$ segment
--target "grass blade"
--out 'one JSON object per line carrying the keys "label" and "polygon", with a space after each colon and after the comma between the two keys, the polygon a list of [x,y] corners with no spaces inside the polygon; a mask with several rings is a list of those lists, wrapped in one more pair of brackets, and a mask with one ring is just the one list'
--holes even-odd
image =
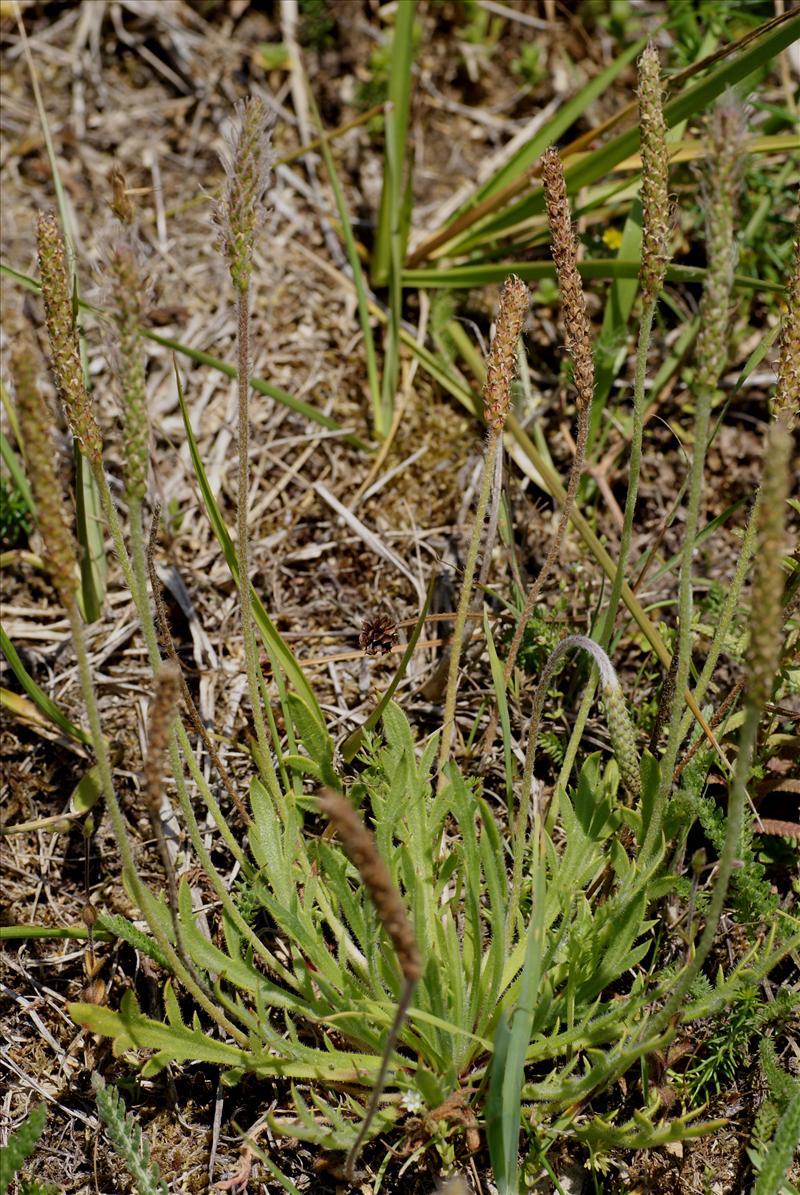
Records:
{"label": "grass blade", "polygon": [[36,683],[29,674],[4,628],[0,625],[0,647],[21,686],[41,712],[67,736],[85,745],[91,745],[91,739],[89,735],[70,721],[52,700]]}
{"label": "grass blade", "polygon": [[[256,591],[251,585],[253,615],[270,656],[278,663],[321,727],[325,729],[324,717],[311,687],[293,654],[267,614]],[[182,388],[178,380],[178,396],[196,479],[199,485],[205,507],[233,580],[238,585],[238,568],[235,548],[208,481],[191,424]]]}

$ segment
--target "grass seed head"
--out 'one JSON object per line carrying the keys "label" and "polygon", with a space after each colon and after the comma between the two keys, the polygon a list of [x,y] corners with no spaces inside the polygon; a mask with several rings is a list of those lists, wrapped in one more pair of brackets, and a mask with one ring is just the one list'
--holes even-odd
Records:
{"label": "grass seed head", "polygon": [[375,906],[377,914],[394,947],[403,976],[410,983],[415,983],[422,974],[422,962],[417,942],[400,893],[392,880],[388,867],[379,853],[373,836],[351,803],[343,795],[327,789],[318,799],[318,804],[333,826],[349,859],[356,868]]}
{"label": "grass seed head", "polygon": [[165,761],[171,728],[177,711],[177,705],[180,688],[180,673],[178,665],[172,661],[166,661],[160,667],[155,678],[155,693],[149,709],[148,720],[148,748],[144,766],[144,797],[151,810],[158,810],[161,803],[163,774],[165,769]]}
{"label": "grass seed head", "polygon": [[640,279],[644,303],[652,302],[656,299],[663,285],[669,254],[668,152],[666,138],[666,127],[663,114],[659,54],[652,45],[646,48],[639,60],[639,110],[642,169],[641,199],[643,223]]}
{"label": "grass seed head", "polygon": [[93,466],[99,466],[102,458],[102,440],[87,393],[74,323],[73,312],[63,240],[53,212],[41,212],[38,219],[37,234],[38,257],[46,323],[54,372],[60,396],[64,405],[71,430],[82,452]]}
{"label": "grass seed head", "polygon": [[118,238],[108,253],[106,267],[111,286],[111,316],[117,335],[117,380],[121,395],[124,428],[123,443],[123,469],[126,499],[142,501],[146,493],[149,464],[150,429],[146,397],[145,362],[140,326],[144,302],[145,290],[132,239],[129,234]]}
{"label": "grass seed head", "polygon": [[269,117],[260,97],[251,97],[237,104],[235,129],[230,144],[230,158],[223,158],[227,179],[224,196],[217,209],[216,218],[234,286],[240,293],[247,291],[250,281],[255,237],[264,217],[264,197],[268,183],[272,154],[269,136]]}
{"label": "grass seed head", "polygon": [[542,161],[542,178],[551,237],[551,248],[562,300],[562,316],[565,329],[567,349],[573,361],[575,383],[579,409],[591,405],[594,388],[594,368],[589,325],[586,313],[582,283],[577,266],[577,243],[572,224],[563,167],[558,151],[552,147],[545,152]]}
{"label": "grass seed head", "polygon": [[493,337],[487,363],[486,378],[483,391],[484,413],[487,424],[495,433],[502,431],[510,406],[511,396],[511,386],[516,369],[516,348],[528,310],[530,301],[528,289],[518,277],[512,275],[505,282],[501,295]]}
{"label": "grass seed head", "polygon": [[54,465],[56,458],[51,431],[52,417],[37,384],[36,351],[29,337],[18,338],[12,349],[11,369],[14,380],[19,423],[23,431],[27,471],[35,501],[37,522],[44,542],[46,560],[54,586],[64,607],[69,608],[74,601],[78,586],[77,550],[71,529],[64,496]]}
{"label": "grass seed head", "polygon": [[742,111],[736,102],[726,99],[715,108],[710,125],[709,160],[704,189],[704,202],[706,218],[707,272],[700,308],[700,325],[696,345],[695,389],[703,392],[715,390],[727,358],[729,313],[735,261],[734,225],[740,176],[744,126]]}

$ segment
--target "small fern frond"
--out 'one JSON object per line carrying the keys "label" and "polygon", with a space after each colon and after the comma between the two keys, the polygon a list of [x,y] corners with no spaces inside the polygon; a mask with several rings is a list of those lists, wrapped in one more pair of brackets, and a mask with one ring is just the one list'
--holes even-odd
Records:
{"label": "small fern frond", "polygon": [[7,1143],[0,1151],[0,1195],[4,1195],[21,1166],[33,1152],[37,1142],[43,1131],[47,1113],[46,1104],[39,1104],[28,1116],[16,1131],[12,1134]]}
{"label": "small fern frond", "polygon": [[126,1113],[124,1102],[115,1087],[106,1085],[96,1074],[93,1078],[97,1108],[106,1128],[107,1134],[118,1156],[125,1165],[134,1181],[138,1195],[168,1195],[167,1185],[162,1179],[158,1165],[150,1159],[149,1145],[138,1122],[132,1113]]}

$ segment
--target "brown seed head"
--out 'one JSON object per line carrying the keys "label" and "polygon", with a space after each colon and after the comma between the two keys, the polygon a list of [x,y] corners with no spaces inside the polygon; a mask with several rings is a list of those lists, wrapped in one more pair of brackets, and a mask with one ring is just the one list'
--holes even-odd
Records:
{"label": "brown seed head", "polygon": [[750,642],[747,655],[748,671],[746,694],[748,702],[761,708],[770,697],[779,665],[783,622],[783,559],[786,504],[789,491],[789,462],[793,444],[791,434],[782,421],[778,420],[770,425],[764,454],[763,477],[758,510],[758,539],[752,588]]}
{"label": "brown seed head", "polygon": [[794,248],[793,268],[787,290],[787,309],[783,324],[777,386],[773,406],[775,416],[791,430],[800,413],[800,226],[798,226]]}
{"label": "brown seed head", "polygon": [[151,811],[156,811],[160,808],[162,793],[162,779],[165,768],[165,760],[171,728],[177,711],[177,705],[180,688],[180,667],[172,661],[166,661],[160,666],[155,679],[155,692],[148,714],[148,748],[144,766],[144,797]]}
{"label": "brown seed head", "polygon": [[114,165],[109,174],[109,179],[112,189],[111,211],[123,225],[132,225],[135,218],[135,210],[133,202],[126,188],[124,176],[118,167]]}
{"label": "brown seed head", "polygon": [[542,178],[551,237],[551,247],[562,300],[562,316],[565,328],[567,349],[573,361],[577,400],[579,409],[590,406],[594,388],[594,371],[589,324],[586,314],[582,283],[577,266],[577,244],[572,225],[562,162],[556,148],[550,147],[542,158]]}
{"label": "brown seed head", "polygon": [[216,218],[234,286],[240,292],[247,291],[252,271],[252,260],[256,233],[264,217],[264,197],[268,182],[272,155],[268,131],[270,121],[260,97],[252,97],[236,105],[237,127],[231,142],[231,157],[222,161],[228,177],[224,197],[217,209]]}
{"label": "brown seed head", "polygon": [[78,585],[77,551],[71,529],[62,488],[57,477],[54,463],[57,459],[51,434],[52,416],[38,388],[36,373],[36,351],[31,340],[27,336],[18,338],[12,349],[11,369],[15,384],[16,402],[27,464],[27,471],[34,497],[38,527],[44,541],[46,558],[53,583],[63,606],[68,609],[74,600]]}
{"label": "brown seed head", "polygon": [[486,377],[483,390],[484,414],[488,427],[496,432],[501,432],[510,406],[511,386],[516,370],[516,349],[530,302],[528,289],[518,277],[512,275],[505,281],[501,294],[494,333],[488,358]]}
{"label": "brown seed head", "polygon": [[55,216],[50,211],[39,214],[37,233],[38,256],[46,322],[54,372],[60,396],[65,408],[70,427],[82,453],[95,466],[100,464],[102,455],[102,443],[99,430],[86,392],[84,376],[74,324],[71,298],[62,237]]}
{"label": "brown seed head", "polygon": [[643,218],[640,281],[644,302],[653,302],[663,286],[669,254],[668,156],[665,121],[663,115],[659,57],[656,48],[648,45],[639,60],[639,107],[642,172],[641,198]]}
{"label": "brown seed head", "polygon": [[375,906],[377,914],[394,947],[403,976],[410,983],[415,983],[422,974],[422,962],[418,946],[400,894],[396,887],[386,864],[378,852],[374,838],[351,803],[343,795],[327,789],[318,799],[318,804],[333,826],[349,859],[356,868]]}

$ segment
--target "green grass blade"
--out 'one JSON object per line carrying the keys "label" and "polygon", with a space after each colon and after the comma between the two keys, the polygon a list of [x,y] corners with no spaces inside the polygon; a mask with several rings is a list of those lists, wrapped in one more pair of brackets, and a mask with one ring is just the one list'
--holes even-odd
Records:
{"label": "green grass blade", "polygon": [[[466,289],[504,281],[512,272],[528,283],[555,276],[555,269],[552,261],[532,261],[478,262],[439,269],[432,267],[405,270],[403,274],[403,286],[426,289]],[[604,258],[586,258],[577,264],[583,279],[637,279],[641,263],[636,259]],[[782,295],[786,289],[781,284],[736,273],[733,286],[742,290],[754,290]],[[667,270],[667,281],[682,283],[702,283],[706,274],[705,268],[670,265]]]}
{"label": "green grass blade", "polygon": [[406,0],[396,8],[396,20],[390,55],[390,69],[385,126],[384,176],[371,269],[371,277],[375,285],[386,285],[390,278],[393,254],[392,241],[400,227],[405,191],[403,172],[406,155],[413,61],[413,33],[416,10],[416,0]]}
{"label": "green grass blade", "polygon": [[369,387],[373,409],[373,420],[376,433],[383,436],[388,430],[387,426],[383,431],[382,397],[373,332],[371,323],[368,293],[343,190],[314,97],[309,86],[308,94],[311,111],[319,133],[322,154],[338,212],[341,232],[356,291],[359,319],[364,339],[364,349]]}
{"label": "green grass blade", "polygon": [[503,167],[477,189],[474,193],[447,222],[453,222],[466,211],[515,181],[534,165],[544,150],[557,141],[589,107],[615,80],[622,70],[639,55],[647,43],[647,38],[642,38],[630,46],[604,70],[593,79],[569,101],[561,107],[554,117],[535,133],[531,139],[523,144]]}
{"label": "green grass blade", "polygon": [[[267,649],[273,659],[278,663],[321,727],[325,728],[324,717],[311,687],[296,659],[267,614],[257,592],[251,584],[251,592],[253,615]],[[208,516],[225,558],[233,580],[238,586],[238,567],[235,548],[208,481],[191,424],[182,388],[179,381],[178,390],[179,401],[194,471]]]}
{"label": "green grass blade", "polygon": [[97,621],[101,616],[104,602],[108,567],[103,534],[104,527],[100,496],[95,479],[90,468],[75,444],[75,485],[76,535],[80,549],[80,567],[81,583],[78,599],[83,618],[88,624]]}
{"label": "green grass blade", "polygon": [[4,628],[0,625],[0,647],[21,686],[40,711],[67,736],[85,745],[91,745],[91,738],[87,733],[75,725],[64,715],[53,701],[36,683],[29,674]]}
{"label": "green grass blade", "polygon": [[[362,451],[370,451],[370,445],[354,433],[342,430],[336,420],[279,387],[262,379],[250,378],[250,386],[258,393],[271,398],[320,426],[340,435],[343,441]],[[231,378],[236,378],[237,367],[217,357],[172,339],[164,337],[149,329],[142,328],[141,333],[145,338],[197,363],[208,366]],[[5,278],[33,293],[39,293],[40,288],[38,281],[4,263],[0,263],[0,276]],[[102,309],[81,300],[79,304],[81,310],[102,315]]]}
{"label": "green grass blade", "polygon": [[0,457],[11,476],[13,484],[21,495],[28,510],[35,515],[33,499],[23,467],[13,447],[4,433],[0,430]]}
{"label": "green grass blade", "polygon": [[[281,388],[262,379],[254,377],[250,379],[250,387],[260,394],[271,398],[327,430],[339,433],[344,442],[361,451],[369,451],[369,444],[356,434],[342,430],[336,420],[325,414],[315,407],[295,397]],[[167,338],[146,329],[142,329],[142,334],[151,341],[200,364],[208,366],[231,378],[235,378],[237,374],[237,367],[215,356]]]}
{"label": "green grass blade", "polygon": [[[771,28],[767,33],[730,60],[724,62],[698,83],[685,87],[664,106],[664,118],[668,129],[688,118],[697,116],[728,88],[737,84],[771,60],[800,37],[800,14],[794,14]],[[567,187],[571,194],[601,178],[637,149],[639,138],[638,124],[629,129],[570,166],[568,158],[565,167]],[[509,228],[544,211],[544,197],[540,186],[535,193],[513,204],[481,226],[484,239],[490,240]],[[454,244],[449,251],[458,253],[459,244]]]}

